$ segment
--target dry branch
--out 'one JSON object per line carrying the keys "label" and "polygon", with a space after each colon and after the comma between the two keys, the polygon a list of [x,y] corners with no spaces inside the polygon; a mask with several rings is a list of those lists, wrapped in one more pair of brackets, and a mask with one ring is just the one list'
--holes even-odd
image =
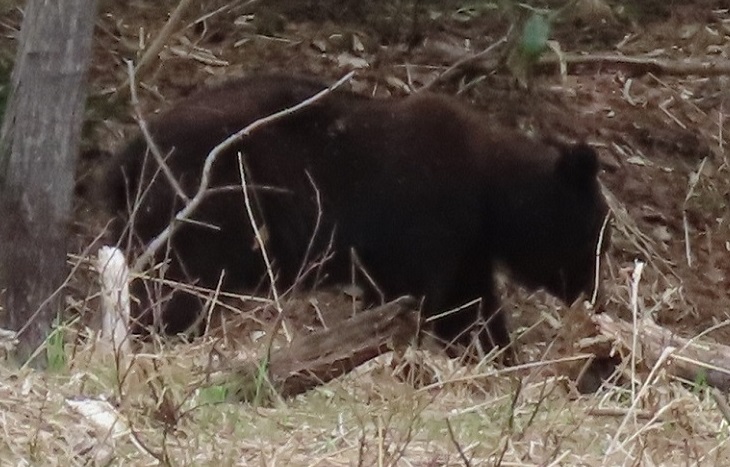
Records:
{"label": "dry branch", "polygon": [[[162,50],[167,41],[173,33],[180,22],[184,13],[192,2],[189,0],[181,0],[173,12],[164,26],[144,53],[134,69],[133,75],[139,79],[139,77],[159,54]],[[125,82],[118,87],[118,100],[124,98],[129,91],[130,77]]]}
{"label": "dry branch", "polygon": [[[563,65],[570,71],[574,72],[576,67],[582,66],[594,69],[600,67],[616,67],[624,69],[632,75],[642,75],[650,73],[657,75],[684,76],[692,75],[703,76],[713,76],[730,75],[730,60],[720,60],[714,59],[705,61],[695,60],[670,60],[653,57],[627,56],[612,54],[591,54],[587,55],[571,54],[564,54],[560,57],[550,55],[542,57],[535,65],[534,73],[551,73]],[[465,60],[460,57],[453,57],[454,60],[458,60],[449,70],[450,75],[454,73],[454,68],[460,68],[465,71],[492,72],[500,66],[501,62],[495,59],[481,60],[475,60],[471,57]]]}
{"label": "dry branch", "polygon": [[[705,61],[693,60],[669,60],[652,57],[644,57],[626,56],[611,54],[591,54],[587,55],[569,54],[564,54],[562,59],[569,68],[582,65],[590,65],[594,67],[603,66],[616,66],[624,68],[637,75],[648,74],[682,76],[692,75],[709,76],[730,75],[730,60],[720,60],[714,59]],[[559,58],[554,56],[545,56],[537,63],[537,70],[551,70],[561,65]]]}
{"label": "dry branch", "polygon": [[[671,374],[690,381],[697,381],[704,380],[708,384],[721,390],[726,391],[730,389],[730,346],[698,339],[688,339],[674,334],[669,330],[658,325],[650,317],[638,321],[636,331],[639,344],[636,351],[641,353],[636,359],[643,359],[646,366],[652,368],[660,359],[667,349],[674,348],[667,362],[666,370]],[[598,327],[600,333],[609,337],[629,351],[632,347],[634,332],[632,324],[621,320],[616,320],[605,314],[598,314],[592,318]]]}
{"label": "dry branch", "polygon": [[[412,297],[402,297],[382,306],[359,313],[333,327],[294,340],[292,344],[272,352],[268,364],[268,380],[272,388],[283,397],[289,397],[297,395],[345,374],[371,359],[390,350],[405,346],[415,337],[418,327],[418,318],[415,310],[416,302]],[[251,400],[256,389],[254,386],[265,362],[249,362],[235,370],[236,380],[240,386],[235,388],[236,395],[245,400]]]}
{"label": "dry branch", "polygon": [[511,26],[504,36],[495,42],[491,44],[485,49],[475,54],[469,55],[462,57],[433,79],[417,91],[420,92],[431,90],[437,83],[442,82],[453,76],[457,70],[465,68],[472,63],[482,60],[503,44],[506,43],[514,27]]}

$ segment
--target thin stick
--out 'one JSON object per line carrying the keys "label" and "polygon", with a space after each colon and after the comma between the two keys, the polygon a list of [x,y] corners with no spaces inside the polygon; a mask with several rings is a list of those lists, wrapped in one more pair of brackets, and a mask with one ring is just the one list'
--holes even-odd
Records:
{"label": "thin stick", "polygon": [[690,241],[689,234],[689,226],[686,209],[682,211],[682,220],[684,236],[685,252],[685,256],[688,267],[692,267],[692,261]]}
{"label": "thin stick", "polygon": [[262,0],[248,0],[247,2],[243,2],[240,4],[236,4],[236,2],[232,2],[225,5],[217,9],[210,12],[207,12],[203,15],[199,17],[185,26],[184,29],[188,29],[194,26],[199,23],[202,23],[220,14],[231,10],[235,7],[244,8],[249,8],[257,3],[258,3]]}
{"label": "thin stick", "polygon": [[[625,417],[629,413],[628,409],[617,407],[595,407],[588,409],[587,414],[592,416],[601,417]],[[642,419],[649,420],[653,418],[655,413],[645,410],[634,410],[633,413],[637,418]]]}
{"label": "thin stick", "polygon": [[225,270],[222,270],[220,274],[219,279],[215,291],[208,304],[208,309],[205,315],[205,320],[206,322],[204,330],[204,335],[209,335],[209,333],[213,309],[217,306],[224,277],[225,277]]}
{"label": "thin stick", "polygon": [[686,259],[688,266],[692,267],[692,259],[689,238],[689,226],[687,216],[687,205],[692,196],[701,176],[707,157],[704,157],[700,163],[696,173],[691,173],[689,181],[689,187],[683,203],[682,210],[684,234]]}
{"label": "thin stick", "polygon": [[[33,313],[26,321],[24,325],[15,333],[15,338],[17,338],[25,332],[44,309],[52,300],[67,287],[78,270],[79,270],[83,262],[75,262],[72,266],[71,270],[67,275],[63,282],[50,296],[43,300],[36,310]],[[84,257],[88,257],[93,246],[97,244],[98,240],[103,236],[103,233],[99,233],[95,238],[84,250],[79,256]],[[40,347],[39,346],[31,357],[27,359],[24,368],[34,360],[38,353],[42,351],[47,343],[47,338]]]}
{"label": "thin stick", "polygon": [[513,25],[512,24],[505,35],[482,51],[478,53],[469,55],[458,60],[444,71],[418,90],[417,92],[424,92],[429,90],[437,83],[443,81],[455,73],[455,71],[467,65],[482,59],[494,51],[498,47],[507,41],[513,29]]}
{"label": "thin stick", "polygon": [[141,271],[153,258],[156,253],[163,247],[171,236],[180,227],[180,221],[187,220],[197,208],[207,193],[210,183],[211,172],[213,164],[220,155],[229,149],[236,143],[262,127],[307,108],[317,102],[352,78],[354,71],[347,74],[331,86],[321,91],[309,98],[291,107],[259,119],[225,139],[214,148],[205,159],[198,190],[191,200],[177,213],[172,221],[160,234],[151,241],[143,253],[136,260],[132,269],[133,272]]}
{"label": "thin stick", "polygon": [[639,402],[644,395],[655,378],[658,372],[665,364],[670,357],[677,349],[671,346],[664,349],[656,364],[654,365],[642,386],[639,392],[633,400],[631,405],[613,437],[611,443],[606,451],[604,458],[604,465],[606,464],[606,460],[609,455],[616,451],[617,447],[623,447],[627,440],[619,446],[617,445],[619,436],[624,429],[630,416],[635,414],[636,409]]}
{"label": "thin stick", "polygon": [[[685,60],[677,61],[643,56],[628,56],[613,54],[591,54],[587,55],[571,54],[564,54],[564,63],[574,67],[580,65],[613,66],[621,66],[629,69],[636,73],[651,73],[660,75],[679,76],[693,75],[704,76],[718,76],[730,74],[730,60],[708,60],[704,61],[694,60]],[[544,56],[538,62],[539,67],[552,67],[560,65],[560,60],[552,56]]]}
{"label": "thin stick", "polygon": [[317,208],[317,216],[313,230],[311,235],[299,270],[296,275],[295,284],[304,278],[304,274],[308,264],[310,254],[311,254],[317,236],[319,232],[323,212],[322,210],[321,195],[320,191],[317,187],[315,182],[309,171],[305,170],[308,179],[315,192],[315,196]]}
{"label": "thin stick", "polygon": [[360,271],[366,279],[374,289],[378,295],[380,299],[380,304],[385,304],[385,294],[381,288],[380,288],[375,280],[365,267],[355,249],[351,248],[350,250],[353,267]]}
{"label": "thin stick", "polygon": [[600,231],[595,253],[595,262],[594,285],[590,303],[594,308],[596,302],[599,288],[600,278],[601,251],[604,240],[604,237],[607,226],[611,216],[610,211],[605,217]]}
{"label": "thin stick", "polygon": [[[160,52],[180,21],[186,9],[192,2],[192,0],[180,0],[180,2],[172,13],[162,29],[142,56],[134,70],[132,77],[135,75],[140,75]],[[122,93],[129,87],[127,85],[130,81],[131,77],[119,87],[119,92]]]}
{"label": "thin stick", "polygon": [[146,120],[143,118],[137,93],[137,89],[135,81],[135,74],[132,62],[127,60],[129,85],[131,96],[131,100],[132,106],[135,112],[135,119],[136,119],[146,143],[150,151],[170,184],[177,195],[186,203],[191,200],[183,191],[166,162],[159,148],[155,143]]}
{"label": "thin stick", "polygon": [[453,444],[456,448],[459,455],[463,462],[465,467],[471,467],[471,463],[469,459],[464,452],[460,444],[456,438],[456,436],[454,432],[451,423],[447,417],[445,420],[450,438]]}
{"label": "thin stick", "polygon": [[631,294],[630,299],[633,323],[631,358],[631,375],[632,379],[631,384],[631,390],[632,398],[636,398],[635,388],[636,376],[636,364],[637,358],[638,336],[639,332],[638,325],[639,318],[638,295],[638,290],[639,284],[645,263],[636,259],[634,270],[631,279]]}
{"label": "thin stick", "polygon": [[424,321],[427,323],[441,319],[481,302],[482,298],[472,299],[472,300],[464,304],[454,308],[430,316]]}
{"label": "thin stick", "polygon": [[[242,154],[239,150],[238,154],[239,170],[241,181],[241,186],[244,197],[244,202],[249,221],[254,233],[255,237],[257,243],[266,267],[266,271],[270,282],[270,286],[274,300],[275,306],[280,317],[284,317],[284,312],[277,289],[272,266],[267,250],[266,246],[255,219],[247,187],[246,175],[245,173]],[[292,337],[287,328],[286,323],[282,321],[282,327],[288,343],[292,341]]]}
{"label": "thin stick", "polygon": [[717,135],[719,152],[722,154],[723,160],[723,165],[727,168],[728,163],[724,148],[724,144],[723,127],[724,117],[723,102],[721,102],[719,107],[718,114],[718,137]]}

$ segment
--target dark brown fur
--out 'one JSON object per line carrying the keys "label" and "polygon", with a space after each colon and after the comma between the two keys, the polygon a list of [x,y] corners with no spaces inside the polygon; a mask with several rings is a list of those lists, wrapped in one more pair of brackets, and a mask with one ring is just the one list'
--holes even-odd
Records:
{"label": "dark brown fur", "polygon": [[[351,247],[389,299],[404,294],[425,297],[424,312],[430,316],[481,297],[482,317],[490,323],[480,335],[484,346],[508,344],[509,336],[493,285],[494,267],[503,263],[518,282],[533,288],[544,288],[568,302],[591,288],[599,230],[607,210],[597,179],[598,165],[595,153],[589,146],[548,144],[486,126],[479,112],[452,99],[433,95],[419,95],[397,100],[375,100],[339,90],[301,112],[256,131],[217,161],[213,171],[215,186],[240,186],[237,150],[244,154],[248,182],[281,190],[254,190],[258,220],[267,227],[267,250],[273,256],[279,288],[290,287],[298,277],[317,219],[316,188],[321,194],[322,216],[308,260],[320,260],[332,238],[332,257],[324,263],[325,282],[348,283],[351,277]],[[326,87],[314,80],[281,76],[250,77],[201,92],[180,102],[150,123],[155,140],[164,153],[172,152],[167,162],[189,196],[196,191],[204,158],[218,142],[259,118],[298,103]],[[166,276],[214,288],[225,269],[223,289],[253,288],[265,282],[265,268],[255,244],[240,190],[211,194],[196,213],[193,219],[218,226],[220,231],[187,223],[171,240],[172,259]],[[154,158],[147,157],[145,174],[141,174],[147,146],[139,136],[117,155],[107,178],[111,207],[120,219],[114,235],[121,238],[127,209],[128,192],[150,185],[133,224],[136,238],[144,244],[163,229],[181,204],[160,173],[150,186]],[[166,306],[164,321],[169,331],[185,329],[200,311],[200,301],[179,291]],[[436,322],[436,334],[447,340],[459,338],[477,319],[477,308],[473,306]]]}

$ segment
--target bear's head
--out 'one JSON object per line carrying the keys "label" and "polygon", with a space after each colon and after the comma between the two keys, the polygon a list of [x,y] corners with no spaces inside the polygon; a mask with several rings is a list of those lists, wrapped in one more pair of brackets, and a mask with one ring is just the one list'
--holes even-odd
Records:
{"label": "bear's head", "polygon": [[598,179],[599,163],[596,152],[588,145],[582,143],[573,145],[548,145],[548,164],[536,163],[534,156],[529,165],[524,166],[520,177],[514,177],[511,193],[501,210],[504,216],[513,220],[503,223],[504,230],[500,233],[501,241],[496,253],[497,259],[506,265],[515,279],[530,288],[543,288],[569,304],[576,300],[582,292],[588,295],[593,291],[598,257],[607,250],[610,240],[610,229],[604,228],[609,210]]}

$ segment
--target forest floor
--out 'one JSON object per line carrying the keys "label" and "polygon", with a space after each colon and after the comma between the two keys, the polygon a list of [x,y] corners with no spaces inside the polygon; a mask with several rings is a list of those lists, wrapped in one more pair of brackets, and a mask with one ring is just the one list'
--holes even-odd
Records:
{"label": "forest floor", "polygon": [[[7,367],[0,368],[0,425],[6,434],[0,445],[0,459],[15,465],[95,464],[244,465],[675,465],[730,465],[729,427],[722,413],[724,398],[700,381],[680,382],[663,372],[649,374],[648,368],[628,370],[623,384],[608,384],[594,394],[579,395],[566,375],[539,367],[539,362],[582,354],[575,342],[591,336],[582,310],[568,309],[544,293],[530,294],[506,282],[502,287],[521,362],[535,362],[534,371],[514,372],[488,364],[464,365],[433,352],[413,350],[406,359],[428,377],[417,385],[399,357],[383,355],[346,376],[291,400],[262,403],[223,403],[215,388],[205,387],[210,360],[252,358],[262,349],[259,334],[246,327],[245,337],[220,334],[188,344],[157,343],[155,354],[141,354],[129,373],[85,339],[68,339],[59,345],[65,363],[52,375]],[[647,2],[641,11],[616,2],[580,1],[554,25],[552,36],[569,61],[563,74],[552,51],[530,77],[528,90],[497,60],[507,46],[437,82],[431,91],[455,96],[485,109],[485,117],[528,133],[586,140],[598,149],[603,168],[601,176],[616,216],[611,249],[603,267],[601,311],[631,321],[631,280],[637,259],[647,264],[638,284],[638,312],[679,335],[691,338],[712,328],[706,337],[722,344],[730,340],[730,173],[727,148],[730,120],[724,112],[730,104],[730,11],[722,0],[689,2]],[[307,7],[253,8],[248,1],[211,1],[191,5],[161,51],[139,77],[141,108],[148,115],[202,86],[257,71],[287,71],[334,80],[354,69],[353,90],[381,97],[404,96],[432,81],[459,59],[483,50],[507,34],[513,16],[497,3],[442,2],[425,8],[415,26],[408,2],[374,2],[370,8],[347,7],[357,2],[342,2],[339,12],[305,1]],[[103,2],[96,30],[84,146],[78,177],[80,187],[92,181],[107,153],[120,148],[136,128],[125,87],[128,75],[126,60],[138,61],[170,16],[178,1]],[[81,197],[78,204],[76,252],[84,252],[102,224]],[[78,402],[105,398],[120,421],[112,429],[78,408]],[[93,281],[81,280],[68,304],[76,310],[93,309]],[[0,48],[12,50],[20,16],[12,10],[6,17]],[[313,314],[312,300],[293,300],[303,314]],[[709,66],[686,67],[687,63],[725,64],[725,74]],[[66,336],[87,333],[70,324]]]}

